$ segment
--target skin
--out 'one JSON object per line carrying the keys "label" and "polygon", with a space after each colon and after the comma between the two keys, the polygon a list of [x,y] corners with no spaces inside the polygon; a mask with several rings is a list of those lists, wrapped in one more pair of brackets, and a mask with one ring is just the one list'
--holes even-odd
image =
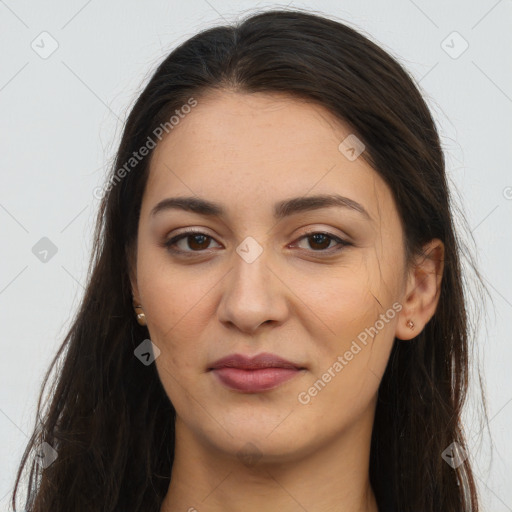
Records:
{"label": "skin", "polygon": [[[376,512],[378,508],[369,481],[370,442],[378,387],[396,337],[406,341],[417,335],[436,311],[442,273],[443,243],[434,239],[423,248],[428,255],[406,266],[402,225],[390,190],[380,176],[360,157],[351,162],[337,147],[352,131],[321,106],[276,94],[243,94],[223,90],[198,98],[198,105],[155,147],[141,209],[135,265],[130,275],[135,303],[143,305],[151,340],[162,351],[155,361],[161,382],[176,410],[176,450],[171,482],[160,512],[304,511]],[[233,353],[253,355],[267,351],[306,367],[293,378],[270,391],[250,394],[225,388],[207,368],[213,361]],[[301,212],[277,221],[273,217],[274,203],[290,198],[337,193],[363,205],[371,219],[350,208],[334,207]],[[195,195],[222,204],[227,213],[219,219],[188,211],[169,209],[151,217],[151,209],[164,198]],[[333,374],[333,364],[350,349],[352,342],[389,310],[396,313],[340,371]],[[171,253],[163,243],[184,230],[190,227],[212,238],[184,238],[174,246],[193,255],[189,258]],[[263,252],[250,264],[235,251],[248,236],[256,240]],[[331,380],[305,404],[297,397],[306,391],[331,368]],[[307,231],[326,232],[351,243],[340,248],[336,240],[305,237]],[[414,331],[405,325],[410,318],[415,322]]]}

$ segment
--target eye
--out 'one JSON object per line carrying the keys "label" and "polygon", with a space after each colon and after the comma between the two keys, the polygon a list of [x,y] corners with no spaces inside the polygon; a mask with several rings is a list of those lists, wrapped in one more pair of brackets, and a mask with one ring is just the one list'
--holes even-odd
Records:
{"label": "eye", "polygon": [[[308,245],[314,252],[335,252],[340,250],[347,246],[351,245],[350,243],[344,240],[339,237],[334,235],[327,232],[313,232],[306,233],[306,234],[299,238],[299,241],[304,240],[308,240]],[[333,242],[337,243],[333,246],[329,245]],[[330,250],[334,248],[334,251]]]}
{"label": "eye", "polygon": [[[205,233],[194,231],[186,231],[166,241],[164,245],[172,252],[179,253],[186,253],[201,252],[206,249],[214,239]],[[179,244],[180,242],[185,242],[180,248]],[[187,247],[193,250],[187,250],[186,247]],[[178,246],[177,250],[174,246]]]}
{"label": "eye", "polygon": [[[213,237],[201,232],[189,230],[181,233],[165,242],[164,245],[168,250],[174,253],[188,255],[203,252],[209,248],[211,241],[214,241]],[[309,240],[308,244],[310,249],[315,252],[336,252],[352,244],[336,236],[326,232],[318,232],[312,231],[299,238],[298,241],[305,240]],[[332,242],[336,242],[334,246],[330,246]]]}

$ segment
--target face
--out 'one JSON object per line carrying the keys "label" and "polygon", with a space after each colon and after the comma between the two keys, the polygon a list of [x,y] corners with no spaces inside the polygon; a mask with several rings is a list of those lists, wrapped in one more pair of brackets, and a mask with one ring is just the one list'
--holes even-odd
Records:
{"label": "face", "polygon": [[[155,362],[160,379],[177,413],[177,439],[189,439],[233,458],[248,443],[267,460],[300,458],[359,429],[371,430],[377,391],[395,336],[406,285],[403,232],[391,192],[379,175],[346,144],[339,145],[352,131],[321,106],[274,94],[242,94],[226,91],[203,98],[155,148],[140,213],[136,265],[132,277],[133,294],[145,313],[151,341],[162,351]],[[165,200],[193,197],[196,207],[184,200],[179,203]],[[215,363],[226,356],[225,365]]]}

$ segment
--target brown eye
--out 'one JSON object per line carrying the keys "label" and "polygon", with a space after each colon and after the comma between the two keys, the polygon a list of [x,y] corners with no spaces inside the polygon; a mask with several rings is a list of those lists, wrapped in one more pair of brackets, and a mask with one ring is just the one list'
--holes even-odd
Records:
{"label": "brown eye", "polygon": [[310,240],[309,244],[311,248],[316,249],[320,249],[320,250],[328,248],[332,240],[332,238],[322,233],[317,233],[306,237]]}
{"label": "brown eye", "polygon": [[[170,252],[187,256],[192,256],[196,253],[204,252],[211,248],[210,245],[212,241],[216,243],[213,237],[200,232],[192,231],[186,231],[166,241],[164,245]],[[319,232],[310,232],[302,236],[296,244],[303,240],[308,240],[308,247],[301,247],[307,250],[320,253],[328,253],[340,251],[345,247],[352,244],[336,236],[329,233]]]}
{"label": "brown eye", "polygon": [[194,235],[188,235],[184,238],[188,241],[188,247],[192,249],[197,250],[206,249],[210,243],[211,237],[201,234],[196,234]]}
{"label": "brown eye", "polygon": [[179,253],[186,253],[201,252],[209,248],[210,244],[215,239],[203,233],[192,231],[188,231],[176,236],[165,242],[165,246],[172,252]]}
{"label": "brown eye", "polygon": [[[308,246],[310,246],[305,249],[310,249],[316,252],[331,252],[338,251],[342,249],[346,246],[352,245],[350,243],[336,236],[329,233],[319,232],[310,232],[312,233],[307,233],[298,240],[308,240]],[[335,242],[335,245],[331,246],[331,242]]]}

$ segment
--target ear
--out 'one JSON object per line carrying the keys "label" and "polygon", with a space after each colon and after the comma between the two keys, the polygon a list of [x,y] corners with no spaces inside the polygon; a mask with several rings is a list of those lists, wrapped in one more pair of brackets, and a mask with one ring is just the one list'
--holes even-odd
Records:
{"label": "ear", "polygon": [[[444,244],[438,239],[434,239],[423,246],[422,253],[416,257],[409,271],[404,295],[395,334],[398,339],[405,340],[410,340],[419,334],[434,314],[440,297],[442,276],[444,268]],[[415,324],[411,329],[407,324],[410,320]]]}

